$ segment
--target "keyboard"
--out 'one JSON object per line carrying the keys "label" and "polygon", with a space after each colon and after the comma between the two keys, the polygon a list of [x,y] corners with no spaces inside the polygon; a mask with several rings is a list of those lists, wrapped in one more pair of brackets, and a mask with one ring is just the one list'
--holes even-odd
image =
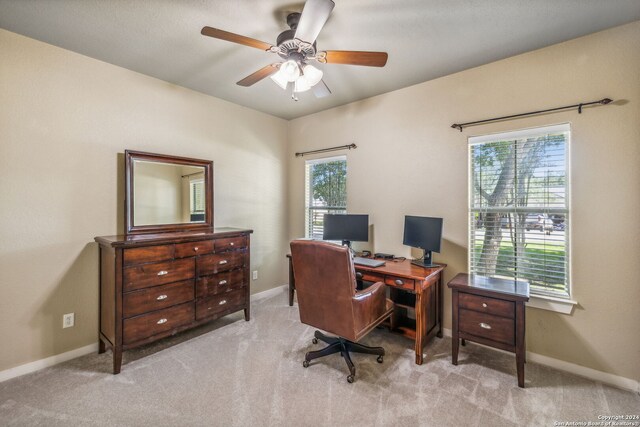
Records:
{"label": "keyboard", "polygon": [[385,261],[377,260],[369,258],[355,257],[354,257],[353,261],[355,265],[360,265],[370,267],[379,267],[385,265]]}

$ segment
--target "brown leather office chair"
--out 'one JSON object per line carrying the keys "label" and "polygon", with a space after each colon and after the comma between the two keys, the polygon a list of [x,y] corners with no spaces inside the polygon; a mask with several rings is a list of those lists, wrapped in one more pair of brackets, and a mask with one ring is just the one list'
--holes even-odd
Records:
{"label": "brown leather office chair", "polygon": [[379,282],[361,291],[356,291],[356,280],[354,267],[348,248],[324,242],[296,240],[291,242],[291,252],[301,322],[338,336],[330,337],[317,330],[314,335],[313,344],[320,340],[330,345],[323,349],[306,353],[303,366],[308,368],[310,360],[340,352],[346,362],[350,372],[347,378],[348,382],[353,382],[355,377],[355,367],[349,355],[349,351],[378,355],[378,362],[383,363],[384,348],[364,346],[356,342],[391,315],[393,311],[393,303],[386,298],[385,285]]}

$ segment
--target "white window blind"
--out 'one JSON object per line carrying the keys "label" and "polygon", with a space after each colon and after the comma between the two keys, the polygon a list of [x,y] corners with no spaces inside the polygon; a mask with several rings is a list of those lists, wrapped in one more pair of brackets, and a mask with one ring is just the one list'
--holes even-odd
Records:
{"label": "white window blind", "polygon": [[323,233],[323,220],[324,214],[346,213],[346,187],[347,171],[346,156],[306,161],[305,166],[305,232],[307,238],[322,239]]}
{"label": "white window blind", "polygon": [[190,181],[190,200],[191,212],[192,214],[201,213],[205,213],[205,206],[204,183],[204,179],[195,179]]}
{"label": "white window blind", "polygon": [[569,224],[568,149],[570,130],[568,124],[493,135],[469,138],[470,174],[469,272],[479,275],[526,280],[530,282],[532,294],[568,297],[570,293],[569,272]]}

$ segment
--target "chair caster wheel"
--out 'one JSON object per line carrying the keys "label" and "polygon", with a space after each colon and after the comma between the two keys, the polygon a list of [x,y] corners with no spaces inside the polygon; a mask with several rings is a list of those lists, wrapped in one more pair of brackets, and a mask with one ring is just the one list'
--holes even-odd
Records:
{"label": "chair caster wheel", "polygon": [[314,344],[317,344],[318,343],[318,339],[314,337],[312,340],[313,345]]}
{"label": "chair caster wheel", "polygon": [[305,360],[303,362],[303,367],[305,368],[309,367],[309,361]]}
{"label": "chair caster wheel", "polygon": [[377,362],[379,363],[383,363],[383,357],[381,354],[379,357],[378,355]]}
{"label": "chair caster wheel", "polygon": [[353,383],[355,378],[354,379],[354,375],[348,375],[347,378],[348,383]]}

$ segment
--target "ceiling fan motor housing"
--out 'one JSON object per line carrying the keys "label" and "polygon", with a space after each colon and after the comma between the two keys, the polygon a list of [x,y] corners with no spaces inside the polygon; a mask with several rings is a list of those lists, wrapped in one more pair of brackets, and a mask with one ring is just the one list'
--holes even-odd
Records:
{"label": "ceiling fan motor housing", "polygon": [[287,15],[287,24],[291,27],[278,35],[276,42],[278,55],[285,59],[292,59],[298,61],[304,61],[308,57],[316,55],[316,45],[315,40],[312,45],[305,43],[301,44],[299,40],[295,39],[296,30],[301,14],[297,12]]}

